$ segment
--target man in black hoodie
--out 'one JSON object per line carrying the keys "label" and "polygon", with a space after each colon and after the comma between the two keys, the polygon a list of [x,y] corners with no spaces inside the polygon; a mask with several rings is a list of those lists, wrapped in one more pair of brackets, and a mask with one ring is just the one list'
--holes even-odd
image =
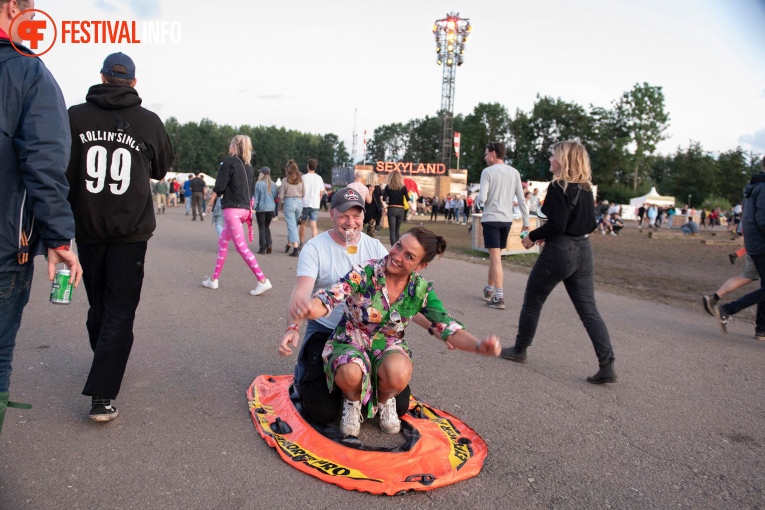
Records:
{"label": "man in black hoodie", "polygon": [[84,272],[83,278],[90,307],[86,324],[94,359],[83,393],[92,397],[90,420],[104,422],[117,418],[117,409],[110,403],[118,394],[133,341],[133,323],[141,292],[147,243],[156,226],[149,179],[163,179],[174,157],[169,139],[162,122],[157,115],[141,107],[141,99],[134,88],[136,83],[135,66],[131,58],[121,52],[107,56],[101,71],[101,84],[90,87],[85,103],[69,108],[69,120],[72,142],[71,158],[67,171],[67,178],[71,189],[68,198],[75,216],[75,235]]}
{"label": "man in black hoodie", "polygon": [[742,228],[744,235],[744,243],[747,253],[753,260],[761,281],[760,288],[732,302],[720,305],[715,302],[713,306],[713,311],[720,324],[723,333],[727,333],[727,329],[733,315],[750,306],[757,305],[755,328],[755,338],[759,340],[765,340],[765,281],[762,280],[765,276],[765,157],[762,159],[762,171],[752,177],[749,183],[744,189]]}

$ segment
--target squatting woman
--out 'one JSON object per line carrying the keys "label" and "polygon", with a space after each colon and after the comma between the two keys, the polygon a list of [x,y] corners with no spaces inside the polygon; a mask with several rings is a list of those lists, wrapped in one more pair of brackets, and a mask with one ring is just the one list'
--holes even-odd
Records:
{"label": "squatting woman", "polygon": [[617,378],[614,368],[614,354],[607,328],[597,309],[594,294],[594,264],[592,251],[588,235],[596,228],[592,190],[590,161],[584,146],[576,141],[566,141],[553,144],[550,170],[553,175],[542,210],[548,221],[542,226],[530,232],[522,241],[525,248],[531,248],[535,243],[544,245],[544,249],[534,265],[527,282],[523,304],[519,320],[518,332],[514,346],[502,349],[501,357],[517,362],[524,363],[527,357],[526,350],[531,344],[536,331],[541,310],[548,296],[559,283],[563,283],[593,344],[600,368],[595,375],[587,378],[588,382],[595,384],[616,382]]}

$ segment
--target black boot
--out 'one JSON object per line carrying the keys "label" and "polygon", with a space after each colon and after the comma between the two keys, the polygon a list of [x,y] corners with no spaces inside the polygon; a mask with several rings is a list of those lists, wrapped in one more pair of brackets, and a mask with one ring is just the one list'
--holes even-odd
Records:
{"label": "black boot", "polygon": [[614,383],[618,380],[614,368],[614,363],[615,359],[613,358],[609,360],[604,364],[601,364],[597,373],[591,377],[587,377],[587,382],[594,384]]}
{"label": "black boot", "polygon": [[526,359],[527,359],[526,348],[520,348],[513,346],[514,347],[504,348],[501,350],[500,357],[516,362],[521,363],[525,363]]}

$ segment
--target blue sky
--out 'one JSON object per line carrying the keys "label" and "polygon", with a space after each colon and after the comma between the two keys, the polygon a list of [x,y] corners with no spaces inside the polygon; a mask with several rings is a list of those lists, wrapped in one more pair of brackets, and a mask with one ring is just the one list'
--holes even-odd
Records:
{"label": "blue sky", "polygon": [[474,29],[456,78],[455,113],[469,114],[478,102],[500,102],[512,112],[531,109],[538,94],[605,108],[636,83],[646,82],[663,87],[670,119],[669,139],[658,146],[666,154],[697,140],[709,151],[726,151],[738,146],[765,154],[765,0],[658,0],[605,2],[596,0],[479,1],[449,4],[432,0],[369,2],[344,0],[321,2],[297,0],[221,0],[215,3],[196,1],[37,0],[36,5],[57,20],[137,20],[140,39],[144,22],[173,24],[175,39],[149,44],[57,44],[43,58],[58,80],[68,105],[81,103],[89,86],[99,81],[98,73],[104,56],[117,50],[129,54],[137,64],[138,90],[146,106],[164,118],[175,116],[182,122],[210,119],[221,124],[275,125],[306,132],[338,134],[350,150],[356,109],[359,141],[380,125],[434,115],[440,106],[441,68],[435,64],[435,46],[431,25],[452,10],[470,19]]}

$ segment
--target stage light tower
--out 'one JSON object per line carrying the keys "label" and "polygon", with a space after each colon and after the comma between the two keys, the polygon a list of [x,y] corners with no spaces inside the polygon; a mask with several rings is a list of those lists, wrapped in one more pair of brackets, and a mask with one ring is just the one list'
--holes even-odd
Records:
{"label": "stage light tower", "polygon": [[464,63],[464,48],[472,29],[469,19],[459,17],[459,13],[449,13],[447,17],[436,21],[432,28],[436,41],[437,65],[443,65],[442,92],[440,115],[442,119],[441,154],[442,163],[450,167],[453,131],[453,114],[456,68]]}

